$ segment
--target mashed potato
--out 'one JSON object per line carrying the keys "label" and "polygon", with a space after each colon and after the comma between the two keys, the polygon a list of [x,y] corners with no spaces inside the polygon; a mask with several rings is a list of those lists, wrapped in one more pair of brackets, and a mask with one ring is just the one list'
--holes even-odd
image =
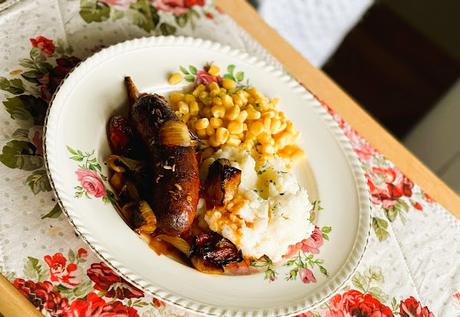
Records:
{"label": "mashed potato", "polygon": [[282,257],[287,251],[289,245],[294,244],[310,236],[315,226],[309,222],[311,206],[308,199],[307,191],[299,185],[294,175],[287,170],[282,159],[276,157],[268,161],[262,167],[257,167],[253,158],[246,152],[239,148],[231,146],[225,146],[205,161],[201,168],[201,176],[205,179],[209,165],[218,158],[225,158],[231,161],[232,166],[242,171],[238,195],[225,208],[204,210],[204,219],[212,230],[232,241],[236,246],[242,250],[244,256],[256,258],[266,255],[275,263],[282,261]]}

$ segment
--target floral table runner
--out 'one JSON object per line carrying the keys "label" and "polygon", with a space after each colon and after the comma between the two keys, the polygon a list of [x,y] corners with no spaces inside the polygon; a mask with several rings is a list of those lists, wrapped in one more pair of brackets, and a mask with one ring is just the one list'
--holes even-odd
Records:
{"label": "floral table runner", "polygon": [[[190,35],[220,42],[253,54],[277,67],[282,67],[217,7],[203,0],[24,0],[0,13],[0,99],[3,105],[0,115],[0,270],[45,316],[144,316],[194,316],[146,294],[118,276],[79,239],[57,205],[44,169],[42,143],[42,125],[50,97],[65,76],[77,63],[104,47],[129,39],[151,35]],[[427,195],[380,153],[372,147],[332,110],[335,105],[325,105],[350,140],[362,163],[372,199],[372,230],[369,244],[362,262],[350,282],[326,303],[300,316],[381,316],[423,317],[438,316],[460,316],[460,222]],[[306,265],[300,278],[306,283],[315,283],[317,271]],[[313,254],[322,244],[324,238],[320,235],[311,240]]]}

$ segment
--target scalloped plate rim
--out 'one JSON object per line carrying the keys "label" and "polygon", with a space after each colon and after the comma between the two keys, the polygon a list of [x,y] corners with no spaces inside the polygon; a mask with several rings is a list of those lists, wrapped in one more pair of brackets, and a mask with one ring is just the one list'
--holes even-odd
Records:
{"label": "scalloped plate rim", "polygon": [[[101,50],[80,63],[68,74],[54,93],[47,111],[44,125],[43,136],[44,159],[47,174],[58,201],[59,205],[80,238],[102,259],[121,276],[137,287],[166,302],[175,306],[197,314],[209,316],[220,316],[226,314],[234,316],[293,316],[313,308],[323,303],[330,298],[349,281],[359,265],[367,248],[371,227],[370,199],[362,168],[359,161],[348,140],[336,123],[321,105],[317,98],[313,95],[293,78],[263,61],[251,56],[247,53],[216,42],[196,38],[180,36],[161,36],[157,37],[145,37],[124,41]],[[354,258],[353,268],[349,270],[334,289],[322,295],[320,299],[311,304],[305,305],[297,305],[297,307],[280,307],[267,309],[262,311],[257,309],[243,311],[232,309],[225,309],[183,298],[157,288],[153,290],[144,286],[141,278],[130,272],[128,268],[115,265],[108,259],[110,255],[94,243],[90,242],[87,236],[82,233],[82,229],[74,221],[65,208],[54,180],[49,163],[49,150],[47,144],[49,127],[48,126],[50,116],[56,97],[66,84],[68,78],[83,66],[88,65],[102,56],[112,53],[112,57],[116,56],[116,51],[128,50],[132,46],[140,45],[147,48],[158,44],[162,45],[195,46],[205,45],[209,48],[244,60],[248,63],[260,67],[268,68],[270,72],[277,76],[293,89],[303,90],[302,95],[314,103],[315,111],[327,123],[327,127],[334,136],[348,163],[354,178],[360,208],[358,230],[354,244],[351,252],[342,266],[341,270]],[[176,296],[176,300],[169,298]],[[158,294],[159,290],[163,294]],[[163,295],[165,292],[168,296]]]}

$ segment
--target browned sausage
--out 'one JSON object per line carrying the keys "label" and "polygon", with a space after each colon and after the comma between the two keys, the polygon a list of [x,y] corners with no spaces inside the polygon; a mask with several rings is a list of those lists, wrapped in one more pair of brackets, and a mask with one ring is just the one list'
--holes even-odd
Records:
{"label": "browned sausage", "polygon": [[158,220],[158,229],[162,232],[169,235],[183,235],[189,231],[195,217],[199,194],[200,183],[199,178],[198,164],[195,145],[186,125],[178,120],[163,97],[155,94],[147,94],[139,95],[131,80],[127,77],[126,82],[130,101],[135,101],[130,106],[129,120],[148,150],[150,164],[153,174],[151,195],[147,199],[153,210]]}

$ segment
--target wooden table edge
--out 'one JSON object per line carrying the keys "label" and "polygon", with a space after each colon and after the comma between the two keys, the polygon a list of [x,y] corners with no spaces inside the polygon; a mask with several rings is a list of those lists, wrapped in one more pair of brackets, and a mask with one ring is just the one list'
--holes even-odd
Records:
{"label": "wooden table edge", "polygon": [[363,137],[390,160],[406,175],[434,199],[460,219],[460,197],[377,122],[321,70],[314,67],[294,48],[262,19],[254,9],[245,0],[215,0],[215,4],[231,17],[281,63],[289,73],[306,87],[312,93],[330,106]]}
{"label": "wooden table edge", "polygon": [[20,293],[5,277],[0,274],[0,316],[10,317],[23,316],[32,317],[34,316],[39,317],[43,315],[38,312],[34,306],[29,302],[27,298]]}

